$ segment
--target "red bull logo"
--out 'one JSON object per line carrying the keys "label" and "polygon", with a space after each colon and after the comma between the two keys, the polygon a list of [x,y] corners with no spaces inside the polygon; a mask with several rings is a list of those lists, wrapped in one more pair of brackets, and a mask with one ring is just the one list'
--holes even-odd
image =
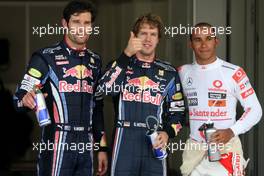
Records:
{"label": "red bull logo", "polygon": [[76,80],[78,81],[74,84],[68,83],[65,81],[59,81],[59,91],[62,92],[84,92],[92,94],[93,92],[93,87],[91,85],[90,86],[86,80],[82,80],[82,83],[80,80]]}
{"label": "red bull logo", "polygon": [[69,76],[78,78],[79,79],[83,79],[88,77],[92,79],[93,79],[92,72],[92,70],[88,69],[86,66],[82,65],[76,65],[76,66],[71,68],[67,70],[66,69],[66,68],[63,69],[64,73],[63,78],[69,77]]}
{"label": "red bull logo", "polygon": [[150,79],[146,76],[142,76],[142,77],[135,78],[128,80],[128,84],[134,86],[138,87],[141,90],[152,89],[159,90],[159,84],[160,84],[159,82],[157,83]]}
{"label": "red bull logo", "polygon": [[133,101],[147,103],[149,103],[160,106],[162,99],[162,95],[158,93],[157,92],[156,96],[152,96],[149,91],[143,91],[143,94],[139,93],[133,94],[135,93],[130,93],[129,91],[125,90],[123,92],[123,100],[126,101]]}
{"label": "red bull logo", "polygon": [[[162,100],[162,95],[159,93],[158,93],[160,90],[159,86],[160,84],[159,82],[157,83],[150,79],[146,76],[142,76],[142,77],[135,78],[128,80],[128,84],[125,86],[133,86],[138,88],[138,90],[134,91],[138,93],[132,93],[126,89],[123,92],[123,100],[128,101],[133,101],[146,103],[150,103],[156,105],[160,105],[160,104]],[[151,93],[156,93],[155,96],[152,96]],[[131,90],[130,87],[129,90]]]}

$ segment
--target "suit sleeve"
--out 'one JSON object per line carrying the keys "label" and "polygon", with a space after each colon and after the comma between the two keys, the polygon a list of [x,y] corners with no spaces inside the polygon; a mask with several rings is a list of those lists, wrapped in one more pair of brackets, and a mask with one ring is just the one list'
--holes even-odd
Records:
{"label": "suit sleeve", "polygon": [[181,84],[180,79],[177,72],[175,72],[175,76],[173,80],[171,80],[171,81],[168,88],[168,92],[166,98],[165,108],[165,112],[163,116],[164,125],[163,126],[163,130],[166,131],[170,138],[172,138],[176,136],[180,129],[181,129],[185,119],[185,105],[183,97],[182,87]]}
{"label": "suit sleeve", "polygon": [[[105,132],[104,127],[104,116],[103,109],[104,105],[103,100],[103,94],[99,92],[95,92],[94,97],[94,104],[92,120],[93,128],[92,126],[93,131],[93,135],[95,143],[99,144],[99,150],[97,151],[106,151],[108,150],[107,145]],[[98,70],[98,74],[96,82],[97,84],[95,87],[95,89],[98,85],[98,81],[100,79],[101,75],[101,64],[102,66],[101,62]]]}
{"label": "suit sleeve", "polygon": [[49,73],[49,70],[48,65],[43,58],[43,56],[39,53],[34,53],[31,58],[28,65],[25,73],[22,80],[18,85],[14,96],[14,104],[17,111],[26,111],[30,109],[23,107],[22,100],[25,94],[33,89],[33,86],[41,84],[41,85],[45,84],[47,78]]}
{"label": "suit sleeve", "polygon": [[119,94],[122,90],[123,83],[125,79],[126,71],[127,68],[131,59],[131,58],[122,53],[119,58],[110,64],[109,64],[104,73],[102,77],[99,81],[99,84],[97,88],[97,92],[99,92],[103,94],[104,95],[109,95],[114,96]]}
{"label": "suit sleeve", "polygon": [[235,136],[242,134],[246,132],[259,122],[262,116],[262,109],[255,92],[249,81],[249,79],[246,74],[242,68],[238,68],[232,77],[233,80],[235,85],[235,95],[244,109],[244,113],[242,115],[231,128]]}

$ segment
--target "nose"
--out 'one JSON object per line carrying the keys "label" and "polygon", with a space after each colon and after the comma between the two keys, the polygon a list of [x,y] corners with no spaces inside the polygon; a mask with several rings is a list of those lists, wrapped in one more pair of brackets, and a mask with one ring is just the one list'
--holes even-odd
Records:
{"label": "nose", "polygon": [[147,35],[146,36],[146,41],[151,41],[151,35],[149,34]]}
{"label": "nose", "polygon": [[202,41],[201,45],[202,47],[206,47],[207,46],[206,41]]}

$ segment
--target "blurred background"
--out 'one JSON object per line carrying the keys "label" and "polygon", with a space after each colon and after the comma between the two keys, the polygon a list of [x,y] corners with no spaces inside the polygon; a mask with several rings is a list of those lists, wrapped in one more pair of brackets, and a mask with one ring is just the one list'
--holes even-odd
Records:
{"label": "blurred background", "polygon": [[[264,81],[263,77],[264,67],[264,23],[263,19],[264,15],[264,0],[93,0],[98,9],[98,15],[94,25],[99,27],[99,34],[91,36],[87,47],[102,55],[104,67],[111,60],[117,58],[126,45],[129,37],[129,33],[136,18],[140,15],[148,12],[152,12],[160,15],[164,23],[164,34],[158,47],[158,57],[163,60],[169,61],[176,67],[186,63],[191,63],[193,59],[193,53],[188,47],[188,35],[169,35],[166,29],[183,26],[191,26],[198,22],[209,22],[214,26],[231,27],[231,35],[220,35],[221,42],[218,48],[218,56],[223,59],[234,64],[242,66],[247,73],[263,107],[264,104]],[[41,0],[27,1],[20,0],[14,1],[0,1],[0,76],[6,88],[14,93],[17,83],[22,79],[26,65],[30,58],[32,52],[40,48],[48,46],[62,40],[62,35],[37,35],[34,31],[35,27],[48,26],[59,27],[61,23],[62,11],[65,5],[68,1],[60,0],[54,1],[50,0],[46,1]],[[264,132],[264,125],[263,120],[248,133],[240,136],[242,140],[245,156],[251,158],[247,170],[247,174],[251,176],[259,176],[264,175],[264,139],[262,135]],[[25,176],[34,175],[36,168],[36,163],[37,151],[32,151],[32,147],[27,150],[25,156],[14,162],[11,169],[18,172]],[[105,114],[107,135],[110,142],[113,125],[113,115],[111,99],[106,97]],[[170,175],[177,175],[181,161],[181,152],[179,151],[170,155],[168,162]],[[33,141],[39,141],[39,128],[33,115],[34,129],[31,137]],[[188,130],[185,128],[175,141],[185,141],[188,135]],[[1,118],[11,118],[11,116],[0,114]],[[238,108],[238,115],[242,113],[240,108]]]}

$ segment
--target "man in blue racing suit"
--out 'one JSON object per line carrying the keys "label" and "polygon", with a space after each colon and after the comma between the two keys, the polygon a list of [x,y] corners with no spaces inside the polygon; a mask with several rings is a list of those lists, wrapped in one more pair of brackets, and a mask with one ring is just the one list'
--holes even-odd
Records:
{"label": "man in blue racing suit", "polygon": [[[15,95],[16,105],[19,110],[36,108],[34,100],[35,94],[32,90],[34,85],[42,85],[42,92],[47,93],[46,102],[52,123],[42,128],[42,134],[40,143],[38,149],[45,147],[45,150],[39,152],[38,167],[38,175],[43,176],[51,176],[93,175],[93,150],[98,151],[98,161],[99,165],[97,175],[104,175],[107,169],[107,163],[106,146],[104,134],[103,107],[103,99],[99,96],[95,96],[95,91],[101,70],[101,60],[99,56],[86,48],[86,43],[90,35],[82,32],[77,27],[82,27],[83,29],[90,28],[95,18],[95,10],[92,4],[88,2],[72,1],[64,9],[62,23],[65,28],[69,30],[64,36],[64,40],[50,47],[41,49],[33,54],[21,83]],[[75,33],[71,30],[79,31]]]}
{"label": "man in blue racing suit", "polygon": [[98,94],[112,95],[119,98],[118,109],[115,136],[112,153],[111,174],[113,176],[135,175],[154,176],[167,175],[166,164],[166,160],[159,160],[154,157],[152,152],[152,148],[146,140],[146,125],[145,121],[148,116],[156,116],[161,126],[158,132],[158,136],[154,148],[165,148],[169,137],[171,138],[175,136],[181,127],[184,116],[184,104],[181,85],[177,71],[169,64],[156,59],[155,50],[161,35],[161,21],[160,17],[152,14],[147,14],[139,17],[135,24],[128,43],[127,47],[121,55],[106,71],[99,83],[97,90]]}

